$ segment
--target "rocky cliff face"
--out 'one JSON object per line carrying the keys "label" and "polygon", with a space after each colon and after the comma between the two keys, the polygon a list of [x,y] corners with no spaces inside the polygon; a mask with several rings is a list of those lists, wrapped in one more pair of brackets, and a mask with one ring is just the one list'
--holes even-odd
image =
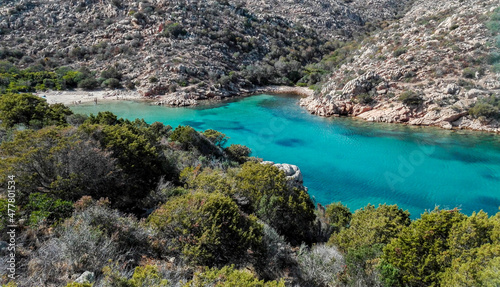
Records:
{"label": "rocky cliff face", "polygon": [[48,70],[63,66],[77,68],[85,66],[98,73],[108,67],[116,67],[123,75],[122,84],[131,87],[135,86],[146,95],[168,94],[176,99],[171,102],[187,103],[197,99],[213,98],[236,94],[262,85],[295,83],[305,74],[304,67],[319,60],[335,48],[331,41],[347,39],[370,29],[382,21],[396,17],[410,1],[378,0],[371,1],[317,0],[313,1],[289,0],[262,1],[258,0],[202,0],[198,1],[180,0],[151,0],[145,1],[125,0],[11,0],[0,2],[0,59],[7,60],[21,67],[36,67]]}
{"label": "rocky cliff face", "polygon": [[496,33],[494,24],[498,22],[498,2],[487,0],[460,0],[440,1],[416,0],[403,18],[393,22],[384,29],[364,39],[355,55],[336,70],[318,94],[301,100],[301,105],[305,106],[310,112],[321,116],[352,115],[369,121],[405,123],[415,125],[429,125],[447,128],[463,128],[499,132],[498,109],[498,98],[500,86],[500,69],[491,65],[498,61],[498,51],[500,47],[500,40]]}

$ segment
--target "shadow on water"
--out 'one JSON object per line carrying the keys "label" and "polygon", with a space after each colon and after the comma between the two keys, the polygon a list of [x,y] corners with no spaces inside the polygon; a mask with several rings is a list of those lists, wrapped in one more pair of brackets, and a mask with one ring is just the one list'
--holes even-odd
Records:
{"label": "shadow on water", "polygon": [[489,196],[477,196],[475,200],[478,204],[479,205],[483,207],[491,207],[486,210],[494,210],[499,208],[500,206],[500,199],[498,198],[493,197]]}
{"label": "shadow on water", "polygon": [[289,138],[285,139],[277,140],[275,143],[281,146],[290,147],[304,147],[307,143],[306,141],[299,139],[292,138]]}
{"label": "shadow on water", "polygon": [[181,125],[186,125],[191,127],[197,130],[201,130],[204,129],[205,123],[201,121],[186,120],[181,122]]}

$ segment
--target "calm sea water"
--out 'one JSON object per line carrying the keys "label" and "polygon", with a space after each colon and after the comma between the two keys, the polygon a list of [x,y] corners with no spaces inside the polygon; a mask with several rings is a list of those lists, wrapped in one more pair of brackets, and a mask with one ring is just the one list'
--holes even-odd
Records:
{"label": "calm sea water", "polygon": [[169,108],[134,102],[114,102],[71,107],[74,112],[89,114],[107,110],[127,119],[144,118],[147,123],[159,121],[172,126],[188,125],[198,130],[215,129],[230,137],[229,143],[238,143],[246,145],[252,149],[252,155],[279,163],[297,164],[303,172],[305,184],[316,202],[323,204],[340,201],[355,210],[369,203],[377,205],[381,203],[396,204],[410,211],[413,218],[438,205],[444,208],[459,207],[466,215],[482,209],[492,215],[497,212],[500,205],[500,136],[491,134],[474,132],[455,132],[432,128],[424,128],[366,122],[347,118],[323,118],[311,115],[297,105],[298,97],[260,95],[228,102],[192,108]]}

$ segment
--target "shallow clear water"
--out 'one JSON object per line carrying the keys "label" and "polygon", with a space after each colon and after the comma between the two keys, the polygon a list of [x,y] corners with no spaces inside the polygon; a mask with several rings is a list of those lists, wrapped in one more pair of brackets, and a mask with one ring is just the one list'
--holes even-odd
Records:
{"label": "shallow clear water", "polygon": [[409,127],[400,125],[372,123],[346,118],[323,118],[311,115],[297,105],[298,97],[259,95],[220,104],[190,108],[169,108],[134,102],[114,102],[71,107],[74,112],[95,114],[99,111],[109,110],[121,117],[130,119],[143,118],[150,123],[159,121],[172,126],[189,125],[198,130],[215,129],[224,133],[231,138],[229,143],[238,143],[246,145],[252,149],[252,155],[280,163],[297,164],[303,172],[304,182],[315,201],[324,204],[341,201],[354,210],[371,203],[376,205],[380,203],[396,204],[410,211],[414,219],[427,209],[432,209],[437,205],[448,208],[459,207],[466,215],[482,209],[490,214],[496,213],[500,205],[500,136],[491,134],[475,132],[455,132],[432,128]]}

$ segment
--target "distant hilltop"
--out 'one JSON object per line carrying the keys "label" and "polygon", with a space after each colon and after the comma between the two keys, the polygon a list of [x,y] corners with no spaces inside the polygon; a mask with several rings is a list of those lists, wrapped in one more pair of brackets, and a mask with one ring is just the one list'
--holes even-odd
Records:
{"label": "distant hilltop", "polygon": [[323,116],[342,115],[352,115],[369,121],[438,126],[449,129],[456,128],[500,132],[500,99],[499,95],[500,87],[500,5],[498,1],[479,0],[457,1],[437,1],[419,0],[414,2],[405,16],[382,29],[373,33],[360,42],[350,56],[339,65],[317,95],[302,100],[301,104],[312,113]]}
{"label": "distant hilltop", "polygon": [[[121,1],[117,0],[55,1],[23,1],[3,1],[0,5],[0,59],[7,60],[19,68],[37,67],[37,69],[53,70],[59,67],[68,66],[76,70],[84,66],[95,73],[95,79],[101,78],[99,85],[85,85],[86,89],[102,86],[136,88],[148,96],[168,94],[196,99],[203,99],[233,95],[256,86],[274,85],[315,85],[330,72],[312,66],[326,55],[343,45],[344,41],[356,38],[376,29],[385,21],[390,21],[403,15],[409,1],[379,0],[367,2],[363,0],[277,1],[211,1]],[[103,83],[100,73],[113,67],[120,73],[116,77],[119,82]]]}

